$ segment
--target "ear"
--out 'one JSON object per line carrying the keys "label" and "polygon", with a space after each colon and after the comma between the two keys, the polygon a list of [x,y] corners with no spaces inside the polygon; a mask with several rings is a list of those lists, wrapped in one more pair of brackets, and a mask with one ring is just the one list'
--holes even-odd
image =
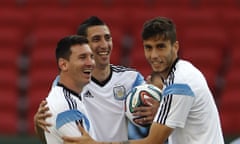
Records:
{"label": "ear", "polygon": [[58,65],[61,70],[61,71],[65,71],[68,70],[68,65],[67,60],[63,58],[59,58],[58,63]]}
{"label": "ear", "polygon": [[174,49],[176,53],[178,53],[179,47],[179,42],[177,40],[174,44]]}

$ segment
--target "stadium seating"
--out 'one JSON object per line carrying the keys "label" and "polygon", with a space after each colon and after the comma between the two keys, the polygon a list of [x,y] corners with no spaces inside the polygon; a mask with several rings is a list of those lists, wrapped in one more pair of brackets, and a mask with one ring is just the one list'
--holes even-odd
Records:
{"label": "stadium seating", "polygon": [[[19,86],[15,84],[21,76],[19,72],[19,58],[27,46],[30,65],[24,74],[28,74],[29,83],[26,96],[28,103],[27,116],[29,133],[33,134],[33,114],[35,113],[40,101],[45,98],[57,73],[57,69],[55,61],[54,50],[59,39],[66,35],[75,34],[78,26],[83,20],[92,15],[100,16],[110,27],[113,38],[113,50],[111,59],[111,63],[118,64],[129,58],[130,63],[125,64],[137,69],[146,77],[152,71],[144,56],[144,52],[141,37],[141,32],[144,21],[157,16],[165,16],[173,19],[176,24],[179,43],[180,41],[180,56],[189,60],[201,70],[206,77],[211,89],[214,89],[218,75],[222,70],[222,64],[225,63],[225,69],[223,73],[227,71],[225,79],[226,80],[219,104],[220,112],[224,133],[229,134],[234,134],[239,133],[240,126],[235,122],[240,120],[238,111],[240,102],[238,96],[239,90],[235,87],[239,85],[239,74],[238,65],[236,62],[240,61],[239,45],[239,37],[240,13],[239,8],[240,4],[238,0],[185,0],[181,1],[177,0],[95,0],[91,1],[69,0],[0,0],[0,49],[1,51],[0,64],[3,68],[0,72],[0,77],[1,91],[7,96],[0,100],[1,105],[0,116],[0,133],[13,134],[18,131],[18,122],[19,113],[17,105],[20,93],[18,92]],[[132,36],[127,44],[123,42],[126,34]],[[229,65],[227,57],[228,52],[232,54]],[[127,50],[123,50],[124,45],[127,45]]]}
{"label": "stadium seating", "polygon": [[78,22],[80,18],[78,18],[78,11],[81,11],[78,9],[74,8],[62,7],[64,8],[54,7],[38,7],[33,10],[31,10],[33,14],[34,17],[31,19],[35,20],[32,22],[34,29],[39,28],[45,28],[43,27],[52,28],[57,28],[57,27],[65,29],[67,28],[75,31],[78,24]]}
{"label": "stadium seating", "polygon": [[42,68],[36,69],[31,71],[29,75],[29,85],[27,93],[28,108],[27,112],[28,130],[29,133],[33,134],[33,116],[36,112],[39,105],[41,101],[42,100],[47,97],[49,91],[51,87],[52,83],[55,78],[57,74],[57,69],[56,67],[50,68],[45,67],[47,68],[40,67]]}
{"label": "stadium seating", "polygon": [[7,51],[12,49],[13,51],[12,52],[20,54],[23,51],[24,47],[24,36],[25,36],[20,28],[17,28],[9,26],[1,26],[0,29],[1,33],[0,34],[0,40],[1,44],[0,49],[5,51],[5,50]]}
{"label": "stadium seating", "polygon": [[219,108],[222,124],[223,131],[225,135],[231,135],[238,134],[240,131],[240,125],[238,122],[240,119],[240,115],[239,108],[240,110],[239,102],[240,104],[239,92],[240,94],[239,87],[239,80],[240,82],[239,76],[234,78],[237,78],[231,82],[231,84],[228,82],[227,82],[222,95],[221,100],[220,98]]}
{"label": "stadium seating", "polygon": [[1,7],[0,12],[0,25],[1,27],[4,26],[19,28],[19,29],[24,31],[25,30],[27,31],[31,24],[30,22],[32,17],[31,13],[29,13],[26,9],[19,7]]}
{"label": "stadium seating", "polygon": [[240,121],[240,112],[237,110],[233,111],[229,111],[223,110],[227,107],[220,107],[220,116],[221,124],[223,132],[223,134],[225,137],[230,136],[230,137],[236,135],[238,135],[240,132],[240,124],[237,122]]}
{"label": "stadium seating", "polygon": [[18,105],[19,91],[18,90],[18,72],[16,66],[14,68],[14,65],[8,66],[1,65],[0,78],[0,89],[2,96],[2,97],[0,100],[0,115],[1,119],[0,120],[0,134],[17,134],[18,130]]}
{"label": "stadium seating", "polygon": [[5,134],[13,135],[18,133],[18,125],[19,121],[18,116],[19,115],[18,110],[17,104],[18,100],[18,92],[15,85],[15,87],[7,87],[7,89],[1,87],[0,89],[2,96],[2,97],[0,100],[0,118],[1,116],[0,123],[0,135],[3,134],[7,135]]}
{"label": "stadium seating", "polygon": [[239,95],[240,91],[239,87],[240,83],[240,77],[239,72],[240,74],[240,68],[238,62],[240,61],[240,57],[239,50],[240,43],[235,43],[228,49],[230,52],[230,61],[228,64],[227,70],[226,74],[224,78],[225,82],[222,94],[221,96],[219,108],[220,108],[220,112],[222,120],[222,124],[224,132],[228,135],[238,134],[240,131],[240,124],[236,121],[240,121],[240,115],[239,111],[240,107],[240,99]]}

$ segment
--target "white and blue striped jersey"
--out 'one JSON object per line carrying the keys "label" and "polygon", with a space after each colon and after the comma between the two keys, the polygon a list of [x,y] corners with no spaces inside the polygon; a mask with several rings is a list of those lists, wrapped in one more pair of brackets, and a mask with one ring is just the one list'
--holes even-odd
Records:
{"label": "white and blue striped jersey", "polygon": [[145,83],[144,78],[140,73],[132,69],[127,68],[122,66],[111,65],[111,73],[108,79],[103,83],[98,82],[97,80],[92,77],[90,83],[85,86],[82,92],[82,96],[83,102],[86,108],[88,113],[89,119],[91,119],[91,126],[94,127],[94,132],[96,135],[95,139],[99,141],[122,141],[128,139],[128,135],[127,120],[125,116],[124,100],[127,93],[134,87],[141,84]]}
{"label": "white and blue striped jersey", "polygon": [[215,102],[211,93],[209,89],[206,81],[202,73],[190,63],[186,61],[177,59],[172,68],[167,79],[164,81],[163,96],[158,112],[155,117],[154,121],[158,123],[162,124],[174,129],[168,140],[169,140],[169,144],[223,144],[224,142],[220,122],[218,111]]}
{"label": "white and blue striped jersey", "polygon": [[52,124],[52,126],[48,128],[50,132],[51,133],[45,132],[47,143],[52,144],[58,144],[63,143],[62,136],[81,136],[81,134],[78,129],[77,124],[80,123],[90,134],[90,135],[94,136],[91,129],[90,122],[86,113],[86,110],[81,100],[81,96],[63,85],[59,83],[56,86],[52,87],[51,91],[46,99],[49,110],[52,115],[52,117],[46,119],[47,122]]}

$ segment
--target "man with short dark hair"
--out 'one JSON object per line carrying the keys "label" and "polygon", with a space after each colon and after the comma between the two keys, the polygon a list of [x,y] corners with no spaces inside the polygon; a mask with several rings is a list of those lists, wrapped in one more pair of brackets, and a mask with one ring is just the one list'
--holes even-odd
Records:
{"label": "man with short dark hair", "polygon": [[149,134],[146,138],[138,140],[131,140],[119,142],[96,142],[80,127],[79,127],[84,136],[80,137],[63,137],[65,144],[141,144],[163,144],[168,139],[168,144],[224,144],[218,111],[215,102],[208,86],[205,78],[201,72],[194,66],[190,62],[183,60],[178,57],[179,43],[176,37],[176,31],[174,23],[170,19],[163,17],[157,17],[148,21],[144,25],[142,35],[145,56],[154,71],[159,72],[164,80],[163,94],[163,98],[153,123],[151,126]]}
{"label": "man with short dark hair", "polygon": [[53,125],[49,129],[50,133],[45,133],[47,143],[53,144],[54,143],[63,143],[61,136],[65,135],[74,136],[81,136],[81,133],[77,129],[77,124],[81,124],[86,130],[92,133],[92,129],[89,124],[90,123],[84,106],[81,99],[80,94],[84,86],[90,82],[91,74],[93,70],[95,64],[92,51],[88,44],[88,40],[84,37],[75,35],[65,37],[58,42],[56,50],[56,58],[59,70],[59,80],[55,87],[52,88],[46,100],[48,104],[49,110],[53,116],[45,120]]}

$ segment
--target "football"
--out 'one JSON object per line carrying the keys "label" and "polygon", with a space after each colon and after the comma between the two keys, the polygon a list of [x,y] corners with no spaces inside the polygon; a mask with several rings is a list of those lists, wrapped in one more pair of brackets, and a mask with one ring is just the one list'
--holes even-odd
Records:
{"label": "football", "polygon": [[130,121],[135,125],[141,127],[146,127],[150,125],[140,125],[134,122],[134,119],[140,118],[139,117],[133,116],[134,108],[141,106],[147,106],[151,105],[149,104],[147,99],[148,99],[151,97],[155,99],[160,102],[162,98],[162,91],[157,87],[153,85],[149,84],[145,84],[134,87],[128,94],[127,94],[125,102],[125,114]]}

